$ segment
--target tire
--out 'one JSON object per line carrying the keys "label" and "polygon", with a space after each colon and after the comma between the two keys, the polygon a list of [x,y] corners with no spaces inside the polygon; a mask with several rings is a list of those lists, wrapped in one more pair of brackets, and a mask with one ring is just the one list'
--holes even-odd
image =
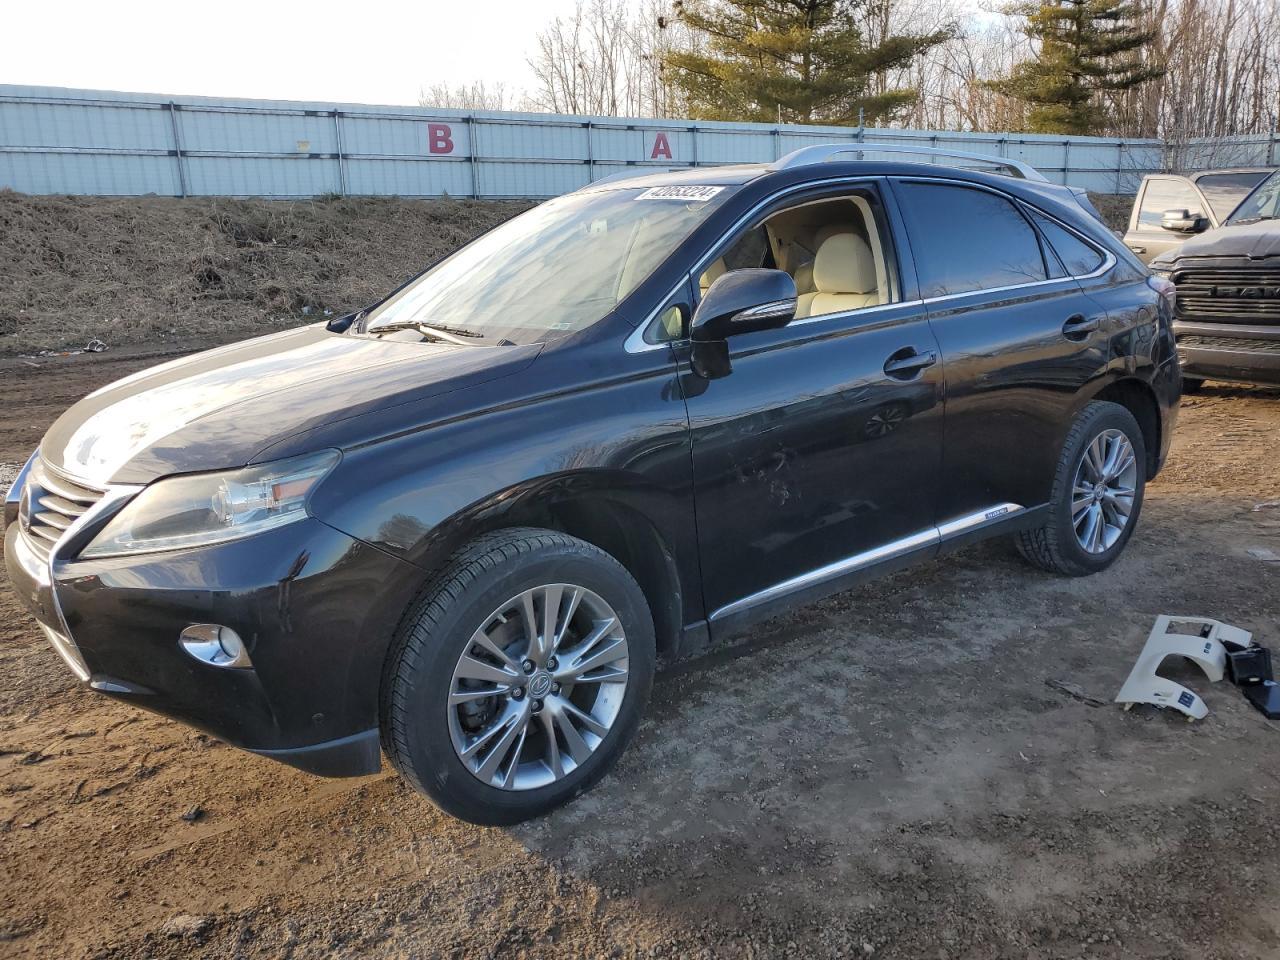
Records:
{"label": "tire", "polygon": [[[1055,472],[1048,516],[1042,526],[1018,532],[1016,542],[1020,553],[1029,563],[1046,571],[1069,576],[1085,576],[1105,570],[1121,555],[1138,522],[1144,496],[1147,458],[1142,433],[1132,413],[1122,405],[1094,400],[1082,409],[1067,434]],[[1095,480],[1098,451],[1123,451],[1122,437],[1132,455],[1132,469],[1125,469],[1111,482]],[[1129,512],[1122,525],[1115,527],[1126,504]],[[1120,491],[1132,490],[1127,499]],[[1090,523],[1096,515],[1102,523]],[[1093,448],[1089,463],[1084,462]],[[1099,493],[1099,485],[1108,488]]]}
{"label": "tire", "polygon": [[[650,693],[656,658],[654,630],[648,605],[638,584],[617,560],[591,544],[554,531],[522,528],[499,531],[479,538],[456,553],[406,613],[387,658],[381,689],[381,729],[384,752],[407,781],[449,815],[481,825],[511,824],[543,814],[587,790],[610,770],[636,731]],[[544,650],[541,636],[561,639],[557,648]],[[556,610],[554,626],[546,628],[546,610]]]}
{"label": "tire", "polygon": [[1183,377],[1182,382],[1182,394],[1197,394],[1201,391],[1205,383],[1203,379]]}

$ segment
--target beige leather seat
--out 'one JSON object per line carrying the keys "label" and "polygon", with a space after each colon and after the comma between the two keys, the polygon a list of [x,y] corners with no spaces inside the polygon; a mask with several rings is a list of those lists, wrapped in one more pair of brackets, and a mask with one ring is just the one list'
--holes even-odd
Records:
{"label": "beige leather seat", "polygon": [[[817,292],[813,282],[813,260],[799,266],[796,270],[794,276],[798,294],[804,294]],[[837,224],[828,224],[816,229],[812,241],[812,249],[816,252],[824,241],[835,234],[849,231],[847,225]]]}
{"label": "beige leather seat", "polygon": [[707,291],[715,280],[727,272],[727,265],[724,258],[720,257],[713,261],[702,274],[699,280],[700,294],[705,295]]}
{"label": "beige leather seat", "polygon": [[874,257],[866,241],[850,231],[826,237],[819,246],[813,267],[813,282],[816,292],[799,295],[796,317],[809,317],[861,308],[879,303]]}

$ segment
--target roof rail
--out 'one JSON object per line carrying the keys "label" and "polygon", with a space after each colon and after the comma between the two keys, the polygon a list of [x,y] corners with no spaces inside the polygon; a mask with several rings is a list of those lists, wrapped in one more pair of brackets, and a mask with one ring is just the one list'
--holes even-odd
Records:
{"label": "roof rail", "polygon": [[862,159],[861,154],[865,152],[885,152],[953,158],[983,162],[1005,171],[1007,175],[1023,179],[1048,182],[1042,174],[1027,163],[1016,159],[917,145],[868,142],[837,144],[818,144],[800,148],[787,154],[771,164],[768,169],[777,171],[835,160],[846,154],[857,154],[853,159]]}

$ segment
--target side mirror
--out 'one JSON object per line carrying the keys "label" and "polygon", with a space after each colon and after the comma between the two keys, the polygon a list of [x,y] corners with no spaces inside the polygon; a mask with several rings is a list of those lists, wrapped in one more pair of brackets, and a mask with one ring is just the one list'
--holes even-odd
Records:
{"label": "side mirror", "polygon": [[1167,210],[1163,212],[1161,220],[1161,227],[1167,230],[1186,233],[1199,232],[1208,227],[1206,218],[1194,215],[1186,209],[1179,210]]}
{"label": "side mirror", "polygon": [[735,270],[724,274],[715,280],[702,299],[691,322],[690,337],[695,342],[722,341],[734,335],[785,326],[794,318],[797,306],[797,292],[793,278],[783,270],[755,268]]}

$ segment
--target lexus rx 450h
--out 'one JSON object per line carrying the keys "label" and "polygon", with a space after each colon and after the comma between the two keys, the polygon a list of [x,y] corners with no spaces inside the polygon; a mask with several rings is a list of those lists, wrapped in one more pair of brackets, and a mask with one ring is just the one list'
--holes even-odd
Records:
{"label": "lexus rx 450h", "polygon": [[1145,487],[1168,453],[1180,390],[1168,281],[1155,278],[1092,214],[1085,199],[1012,161],[879,156],[871,147],[814,146],[767,165],[700,168],[597,183],[543,204],[476,239],[361,313],[200,353],[130,376],[81,400],[52,425],[6,498],[6,562],[11,582],[55,649],[88,688],[178,718],[229,743],[325,776],[374,773],[383,757],[444,810],[475,823],[509,823],[542,813],[588,788],[609,769],[639,725],[658,659],[747,628],[765,617],[985,537],[1011,536],[1032,565],[1066,576],[1099,574],[1116,560],[1137,526]]}

